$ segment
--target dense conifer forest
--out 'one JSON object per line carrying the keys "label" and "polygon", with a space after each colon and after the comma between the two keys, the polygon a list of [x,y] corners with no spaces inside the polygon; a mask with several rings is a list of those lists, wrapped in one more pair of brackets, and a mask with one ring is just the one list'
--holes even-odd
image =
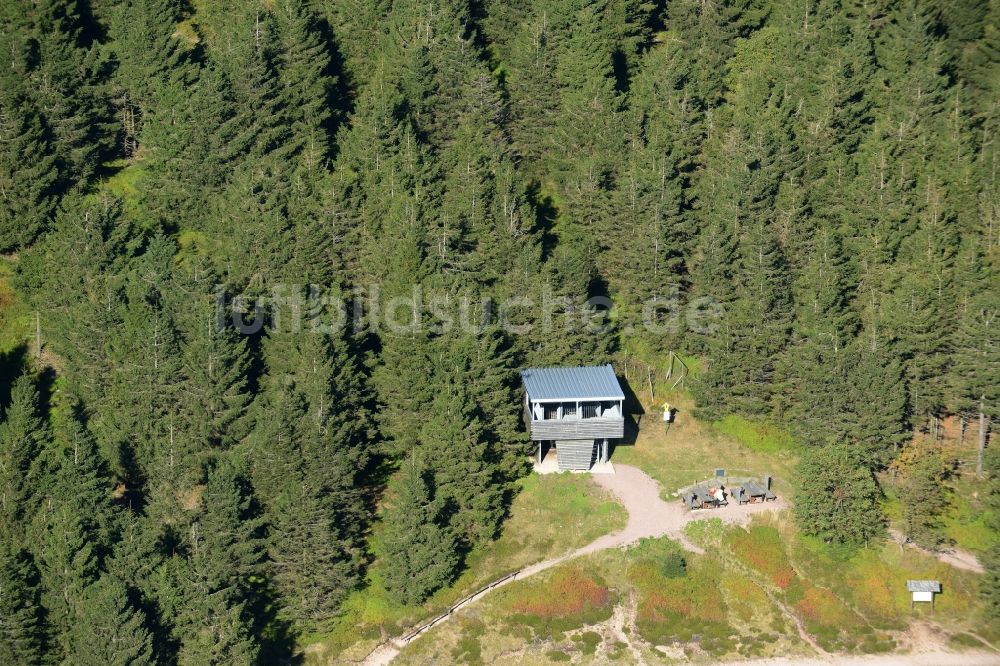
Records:
{"label": "dense conifer forest", "polygon": [[[803,530],[834,542],[862,544],[883,534],[878,478],[917,431],[933,436],[948,417],[987,450],[1000,401],[1000,1],[942,0],[515,0],[5,0],[0,6],[0,248],[11,267],[13,290],[32,318],[25,340],[0,359],[0,664],[245,664],[282,662],[296,649],[297,638],[329,627],[347,593],[377,581],[402,603],[417,603],[461,574],[468,555],[498,536],[531,450],[521,422],[518,368],[679,353],[698,362],[691,389],[701,418],[741,415],[780,423],[804,443],[802,488],[796,508]],[[832,479],[846,487],[839,503],[811,502]],[[933,542],[931,517],[909,515],[914,535]],[[940,471],[931,464],[913,482],[922,493]],[[984,454],[981,473],[991,480],[1000,468]],[[1000,581],[996,551],[988,575]]]}

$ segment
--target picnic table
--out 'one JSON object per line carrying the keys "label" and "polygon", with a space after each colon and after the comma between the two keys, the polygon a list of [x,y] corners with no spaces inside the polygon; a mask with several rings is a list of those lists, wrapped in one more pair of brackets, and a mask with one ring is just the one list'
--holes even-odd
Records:
{"label": "picnic table", "polygon": [[712,494],[707,486],[698,486],[693,488],[684,495],[683,501],[691,510],[700,509],[717,508],[721,505],[728,504],[728,502],[725,498],[725,489],[721,487],[723,500]]}
{"label": "picnic table", "polygon": [[749,503],[754,503],[775,500],[776,496],[766,487],[753,481],[747,481],[738,488],[736,493],[740,504]]}

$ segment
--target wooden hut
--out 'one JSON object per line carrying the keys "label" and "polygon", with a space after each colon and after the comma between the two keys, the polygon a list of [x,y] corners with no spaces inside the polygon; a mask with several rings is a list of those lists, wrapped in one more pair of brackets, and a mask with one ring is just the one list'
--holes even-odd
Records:
{"label": "wooden hut", "polygon": [[540,464],[546,453],[555,449],[559,470],[590,470],[596,462],[607,462],[610,454],[610,443],[624,436],[624,394],[611,365],[589,367],[528,368],[521,371],[524,394],[525,418],[531,438],[537,445],[537,457]]}

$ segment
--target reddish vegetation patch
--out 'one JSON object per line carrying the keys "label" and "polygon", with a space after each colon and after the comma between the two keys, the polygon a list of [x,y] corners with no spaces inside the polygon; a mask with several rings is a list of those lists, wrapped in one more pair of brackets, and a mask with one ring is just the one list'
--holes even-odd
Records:
{"label": "reddish vegetation patch", "polygon": [[862,553],[856,566],[847,576],[847,581],[852,589],[855,600],[868,611],[873,613],[884,619],[891,619],[897,616],[896,599],[891,585],[902,585],[902,577],[891,569],[888,564],[879,559],[875,553]]}
{"label": "reddish vegetation patch", "polygon": [[590,609],[605,607],[609,602],[609,589],[579,569],[572,567],[558,570],[546,585],[535,587],[526,591],[512,602],[511,607],[513,611],[545,618],[561,617],[580,614]]}
{"label": "reddish vegetation patch", "polygon": [[781,590],[786,590],[796,578],[796,574],[781,543],[780,535],[776,529],[769,527],[753,527],[750,531],[734,530],[728,536],[729,545],[735,555],[744,563],[765,575]]}
{"label": "reddish vegetation patch", "polygon": [[665,616],[663,612],[672,612],[687,616],[691,615],[692,609],[692,601],[679,596],[657,593],[651,593],[644,601],[642,608],[650,617],[659,620],[663,620]]}
{"label": "reddish vegetation patch", "polygon": [[695,616],[701,621],[714,621],[721,622],[725,620],[725,605],[718,587],[719,583],[714,572],[701,567],[692,567],[686,576],[678,578],[665,578],[658,571],[655,564],[650,562],[640,562],[631,566],[628,572],[629,580],[643,592],[639,607],[640,619],[658,622],[662,622],[674,616],[690,617]]}
{"label": "reddish vegetation patch", "polygon": [[6,308],[12,305],[16,300],[16,296],[13,290],[4,282],[0,282],[0,309]]}
{"label": "reddish vegetation patch", "polygon": [[824,588],[809,587],[804,591],[803,598],[795,604],[796,609],[807,622],[818,624],[829,627],[844,627],[850,623],[852,619],[846,611],[841,601],[828,589]]}

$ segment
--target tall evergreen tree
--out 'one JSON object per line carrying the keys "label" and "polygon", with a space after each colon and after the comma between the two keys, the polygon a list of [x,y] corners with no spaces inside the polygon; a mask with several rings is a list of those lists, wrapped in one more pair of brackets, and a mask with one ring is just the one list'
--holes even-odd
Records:
{"label": "tall evergreen tree", "polygon": [[33,492],[32,471],[37,471],[36,459],[47,440],[47,433],[39,414],[38,393],[32,377],[26,374],[17,379],[11,391],[11,402],[3,409],[0,425],[0,531],[6,539],[15,540],[24,538],[24,521],[29,518]]}
{"label": "tall evergreen tree", "polygon": [[393,497],[384,510],[381,529],[377,543],[382,566],[380,571],[383,583],[391,595],[402,603],[413,604],[419,603],[436,590],[445,585],[454,577],[459,560],[458,545],[450,530],[442,525],[441,504],[435,499],[431,472],[414,456],[404,463]]}
{"label": "tall evergreen tree", "polygon": [[49,473],[41,485],[40,495],[43,500],[35,517],[33,533],[48,628],[54,639],[54,645],[61,658],[70,658],[74,649],[74,629],[87,608],[86,589],[99,578],[102,561],[109,551],[117,516],[112,500],[113,485],[94,444],[73,416],[69,414],[54,432],[53,445],[45,455]]}
{"label": "tall evergreen tree", "polygon": [[486,439],[482,419],[464,384],[464,377],[445,365],[438,370],[440,378],[434,382],[435,395],[419,434],[420,449],[432,468],[435,499],[439,503],[447,525],[462,546],[469,548],[486,542],[495,537],[504,513],[504,496],[503,477],[499,468],[500,456]]}
{"label": "tall evergreen tree", "polygon": [[37,61],[30,74],[32,96],[38,109],[44,109],[47,123],[51,129],[53,151],[63,168],[63,187],[78,185],[88,187],[104,159],[110,155],[116,143],[117,131],[106,89],[109,67],[107,55],[94,40],[95,26],[89,24],[79,3],[72,0],[47,0],[37,3],[19,3],[26,16],[30,17],[33,37],[37,44]]}
{"label": "tall evergreen tree", "polygon": [[885,522],[879,503],[881,492],[872,473],[858,463],[848,447],[835,445],[809,449],[804,453],[798,470],[801,486],[795,511],[800,528],[804,533],[817,536],[827,541],[857,546],[864,545],[883,535]]}
{"label": "tall evergreen tree", "polygon": [[175,620],[181,643],[178,663],[203,664],[254,663],[259,647],[253,635],[255,619],[251,615],[251,607],[257,600],[255,586],[263,573],[264,545],[262,521],[257,515],[249,492],[232,463],[223,457],[208,473],[197,513],[187,530],[184,541],[187,552],[186,562],[180,567],[182,592],[185,598],[184,606]]}
{"label": "tall evergreen tree", "polygon": [[32,49],[30,41],[21,36],[5,32],[0,35],[0,142],[5,147],[0,156],[0,251],[17,250],[26,246],[50,223],[50,217],[54,214],[61,177],[51,144],[50,129],[31,98],[27,83],[31,65]]}
{"label": "tall evergreen tree", "polygon": [[69,651],[72,661],[83,666],[139,666],[156,663],[153,653],[151,636],[144,624],[144,615],[131,604],[126,587],[112,576],[105,574],[84,591],[80,613],[70,632]]}
{"label": "tall evergreen tree", "polygon": [[42,610],[37,587],[38,574],[30,555],[22,550],[16,550],[6,538],[0,548],[0,659],[3,663],[32,665],[41,664],[44,656],[44,634]]}

